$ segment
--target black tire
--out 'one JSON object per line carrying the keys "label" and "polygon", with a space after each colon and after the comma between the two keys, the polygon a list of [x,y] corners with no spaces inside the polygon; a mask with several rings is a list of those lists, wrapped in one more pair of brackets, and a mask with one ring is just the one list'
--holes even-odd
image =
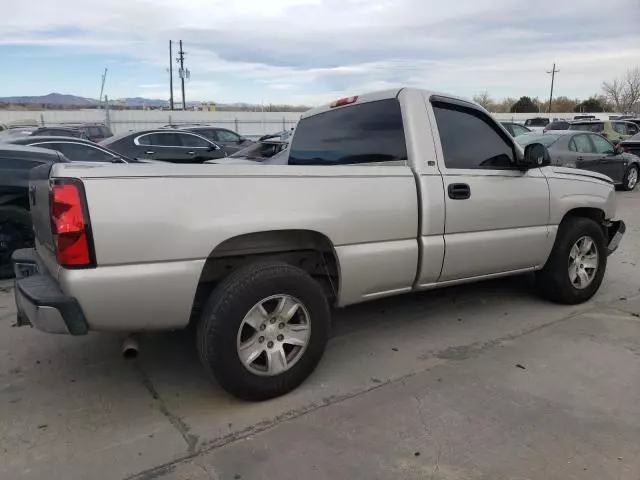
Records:
{"label": "black tire", "polygon": [[[637,185],[638,181],[638,176],[640,172],[637,165],[631,165],[626,171],[621,184],[621,189],[625,191],[630,191],[634,189]],[[636,181],[633,185],[629,185],[630,177],[632,171],[635,171],[636,177]]]}
{"label": "black tire", "polygon": [[31,218],[28,210],[15,206],[0,206],[0,278],[12,278],[14,274],[11,259],[11,255],[13,251],[21,248],[28,248],[33,246],[33,238]]}
{"label": "black tire", "polygon": [[[594,220],[582,217],[573,217],[565,220],[561,223],[552,252],[543,269],[536,274],[537,285],[542,296],[554,302],[571,305],[586,302],[597,292],[601,284],[606,270],[607,256],[605,237],[602,229]],[[598,255],[598,265],[592,281],[586,288],[578,289],[572,283],[569,277],[570,252],[575,243],[583,236],[591,238],[595,245]]]}
{"label": "black tire", "polygon": [[[330,333],[330,310],[321,286],[303,270],[283,263],[269,263],[252,264],[233,272],[218,285],[209,298],[199,322],[197,334],[197,346],[202,365],[226,391],[243,400],[260,401],[280,396],[296,388],[314,371],[324,352]],[[303,304],[308,313],[311,326],[310,335],[306,348],[297,362],[283,373],[272,376],[263,376],[253,373],[241,363],[236,344],[238,333],[246,314],[259,302],[269,297],[282,294],[293,296]]]}

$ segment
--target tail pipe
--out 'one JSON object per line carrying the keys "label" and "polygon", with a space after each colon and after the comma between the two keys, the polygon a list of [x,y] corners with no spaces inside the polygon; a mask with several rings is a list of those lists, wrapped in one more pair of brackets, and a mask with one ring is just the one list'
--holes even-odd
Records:
{"label": "tail pipe", "polygon": [[122,349],[122,354],[125,359],[134,359],[138,357],[139,351],[139,345],[137,341],[134,336],[127,336],[123,342]]}

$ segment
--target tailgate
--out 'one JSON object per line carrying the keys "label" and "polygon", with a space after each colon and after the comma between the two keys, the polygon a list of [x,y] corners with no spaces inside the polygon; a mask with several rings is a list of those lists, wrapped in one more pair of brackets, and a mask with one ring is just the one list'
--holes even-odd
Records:
{"label": "tailgate", "polygon": [[57,271],[54,250],[54,240],[51,228],[50,209],[49,205],[50,201],[49,190],[49,177],[53,164],[46,164],[35,168],[30,171],[29,192],[29,198],[32,220],[36,241],[36,247],[38,252],[51,274],[56,276]]}

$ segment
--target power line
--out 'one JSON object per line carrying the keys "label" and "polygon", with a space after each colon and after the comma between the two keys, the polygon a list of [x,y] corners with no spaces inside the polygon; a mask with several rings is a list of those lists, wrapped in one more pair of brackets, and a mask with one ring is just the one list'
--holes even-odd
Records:
{"label": "power line", "polygon": [[560,72],[561,71],[556,69],[556,65],[554,62],[553,66],[552,71],[548,71],[545,73],[553,75],[552,76],[551,82],[550,95],[548,108],[548,112],[550,115],[551,111],[551,107],[553,95],[554,82],[555,74],[556,73]]}

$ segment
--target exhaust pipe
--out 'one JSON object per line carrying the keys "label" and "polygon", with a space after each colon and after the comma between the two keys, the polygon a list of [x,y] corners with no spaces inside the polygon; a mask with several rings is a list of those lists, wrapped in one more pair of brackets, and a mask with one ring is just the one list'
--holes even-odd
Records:
{"label": "exhaust pipe", "polygon": [[132,336],[127,336],[123,342],[122,349],[122,354],[125,359],[134,359],[138,357],[139,351],[139,346],[137,340]]}

